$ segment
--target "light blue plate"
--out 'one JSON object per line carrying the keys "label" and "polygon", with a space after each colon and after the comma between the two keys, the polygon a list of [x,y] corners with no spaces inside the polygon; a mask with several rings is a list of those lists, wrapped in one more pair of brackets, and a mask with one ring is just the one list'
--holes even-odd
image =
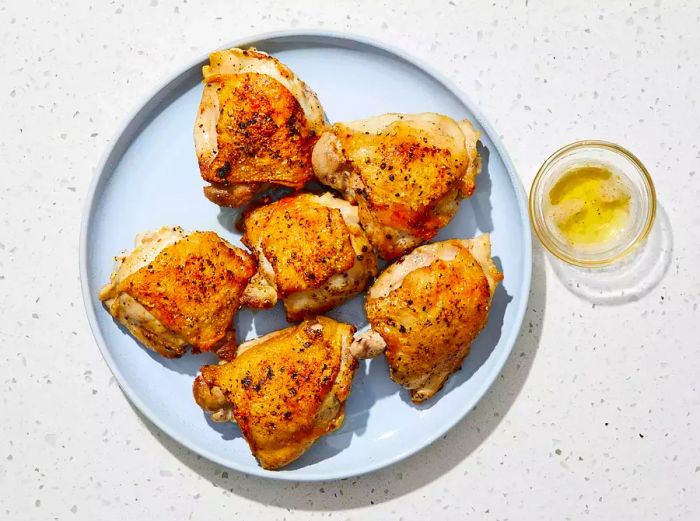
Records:
{"label": "light blue plate", "polygon": [[[473,104],[448,81],[429,68],[382,44],[340,34],[310,32],[274,34],[231,43],[237,47],[255,46],[274,55],[293,69],[318,95],[330,121],[352,120],[387,112],[440,112],[456,118],[470,118],[481,133],[483,167],[474,196],[462,203],[459,213],[437,239],[471,237],[480,232],[491,232],[494,257],[506,276],[495,296],[487,328],[479,336],[461,370],[451,378],[436,398],[421,406],[411,404],[407,394],[390,381],[383,358],[360,365],[347,406],[344,427],[318,441],[301,459],[277,473],[263,470],[257,464],[235,424],[211,424],[192,399],[191,384],[200,366],[215,360],[207,355],[188,355],[174,362],[162,359],[143,348],[111,319],[97,298],[99,289],[109,278],[115,254],[132,247],[136,233],[176,224],[188,230],[212,230],[238,245],[240,234],[232,227],[235,211],[220,209],[204,198],[193,145],[193,125],[202,89],[200,69],[206,58],[192,65],[161,87],[128,121],[107,152],[89,191],[82,229],[80,255],[82,287],[89,322],[104,357],[126,395],[158,427],[191,450],[226,467],[259,476],[298,481],[338,479],[366,473],[399,461],[435,441],[471,410],[499,374],[517,337],[527,304],[531,275],[531,236],[524,192],[495,132]],[[287,326],[280,306],[263,312],[240,311],[235,322],[240,338],[250,338]],[[333,317],[355,323],[360,329],[367,324],[359,297],[330,313]]]}

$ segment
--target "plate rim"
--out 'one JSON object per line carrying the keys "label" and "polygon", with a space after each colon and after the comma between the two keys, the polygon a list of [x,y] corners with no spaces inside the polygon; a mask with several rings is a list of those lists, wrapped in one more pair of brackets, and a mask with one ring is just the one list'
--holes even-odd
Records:
{"label": "plate rim", "polygon": [[139,412],[163,432],[182,446],[221,466],[243,473],[273,480],[305,482],[331,481],[364,475],[388,467],[413,455],[430,446],[469,414],[489,390],[507,362],[521,330],[528,304],[532,278],[532,237],[527,210],[526,192],[500,137],[479,108],[456,83],[422,60],[399,48],[376,39],[343,31],[307,29],[266,32],[236,39],[222,46],[218,50],[283,39],[310,39],[344,41],[348,47],[355,43],[391,54],[415,66],[444,86],[471,112],[485,130],[502,159],[515,191],[522,225],[521,230],[524,246],[525,265],[520,290],[523,297],[519,306],[515,311],[515,323],[491,371],[485,375],[485,383],[445,422],[433,431],[420,448],[402,450],[390,458],[366,463],[349,471],[341,470],[330,473],[306,473],[270,471],[257,467],[242,466],[220,457],[205,447],[193,446],[186,441],[141,400],[139,396],[129,385],[113,359],[98,324],[88,283],[88,254],[87,243],[92,225],[92,216],[95,212],[98,189],[111,175],[104,177],[105,167],[120,143],[121,138],[132,123],[153,104],[157,104],[159,95],[182,76],[209,58],[211,51],[179,68],[175,73],[168,75],[134,105],[124,118],[102,154],[88,187],[82,213],[79,243],[79,269],[82,298],[91,331],[103,358],[122,391]]}

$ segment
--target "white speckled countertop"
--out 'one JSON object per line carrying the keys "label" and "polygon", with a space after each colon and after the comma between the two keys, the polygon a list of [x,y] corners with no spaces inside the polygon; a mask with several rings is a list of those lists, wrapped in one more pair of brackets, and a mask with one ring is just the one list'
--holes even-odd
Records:
{"label": "white speckled countertop", "polygon": [[[434,1],[409,3],[301,2],[287,8],[266,0],[238,4],[209,0],[118,2],[0,0],[0,314],[0,518],[9,520],[122,519],[424,519],[433,514],[445,519],[700,519],[700,345],[697,332],[700,280],[696,265],[700,252],[700,3],[677,0],[584,2],[531,0],[488,2]],[[656,181],[661,208],[652,255],[662,268],[642,292],[611,304],[593,303],[566,289],[565,273],[535,245],[533,290],[522,333],[503,374],[476,409],[443,439],[408,460],[369,476],[332,483],[286,484],[241,475],[205,461],[167,438],[132,408],[115,383],[94,342],[83,311],[78,276],[78,234],[84,198],[99,157],[126,114],[163,79],[191,60],[235,38],[274,30],[305,27],[344,30],[385,40],[427,61],[458,83],[479,105],[499,131],[526,187],[547,155],[564,143],[590,137],[620,142],[641,156]]]}

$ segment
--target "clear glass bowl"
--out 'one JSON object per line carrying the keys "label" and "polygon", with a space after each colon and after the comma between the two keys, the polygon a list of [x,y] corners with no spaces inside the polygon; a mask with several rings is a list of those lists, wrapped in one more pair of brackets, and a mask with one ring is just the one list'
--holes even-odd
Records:
{"label": "clear glass bowl", "polygon": [[[609,265],[621,259],[630,253],[646,239],[652,227],[656,211],[656,197],[653,182],[647,170],[637,157],[623,147],[613,143],[602,141],[587,140],[573,143],[558,150],[545,161],[535,176],[530,192],[529,204],[531,221],[537,236],[546,249],[558,258],[570,264],[586,267],[596,267]],[[564,241],[556,231],[554,223],[546,217],[546,199],[552,187],[566,170],[577,166],[604,166],[620,176],[629,190],[631,196],[629,221],[622,233],[613,240],[597,247],[581,247]]]}

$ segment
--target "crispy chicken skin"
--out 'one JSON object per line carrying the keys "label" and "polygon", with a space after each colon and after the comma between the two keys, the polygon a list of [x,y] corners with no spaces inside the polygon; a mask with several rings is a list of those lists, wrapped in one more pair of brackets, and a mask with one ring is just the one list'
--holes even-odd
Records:
{"label": "crispy chicken skin", "polygon": [[255,272],[256,266],[255,259],[241,249],[232,246],[212,232],[194,232],[187,234],[181,227],[164,227],[157,231],[142,234],[137,237],[134,250],[129,254],[118,256],[109,283],[101,289],[99,296],[112,316],[123,325],[144,345],[167,358],[177,358],[184,354],[188,344],[195,353],[214,350],[225,358],[235,352],[236,340],[233,324],[234,313],[238,310],[240,297],[246,285]]}
{"label": "crispy chicken skin", "polygon": [[377,273],[377,259],[366,236],[359,223],[356,207],[328,193],[320,195],[303,193],[290,196],[246,212],[244,219],[244,235],[241,241],[250,248],[258,258],[258,271],[243,294],[242,304],[255,308],[269,308],[282,298],[289,320],[293,322],[327,311],[365,289]]}
{"label": "crispy chicken skin", "polygon": [[479,135],[467,120],[458,123],[449,117],[433,113],[407,114],[390,113],[363,120],[335,124],[323,133],[313,150],[312,161],[315,174],[321,182],[340,191],[345,199],[359,206],[359,218],[370,240],[384,259],[393,260],[431,238],[452,219],[462,198],[470,196],[475,190],[475,178],[481,166],[476,146]]}
{"label": "crispy chicken skin", "polygon": [[312,176],[311,155],[312,148],[325,125],[323,112],[315,93],[287,67],[275,58],[252,48],[247,50],[233,49],[211,53],[209,65],[203,67],[204,89],[194,130],[195,146],[202,178],[211,184],[203,189],[207,198],[219,205],[237,207],[245,204],[257,194],[275,184],[299,190]]}
{"label": "crispy chicken skin", "polygon": [[450,375],[460,368],[472,342],[486,324],[492,298],[498,283],[503,278],[491,259],[489,235],[483,235],[475,239],[465,240],[450,240],[421,246],[386,269],[378,278],[368,292],[365,307],[372,330],[358,336],[351,349],[354,355],[360,358],[374,357],[384,351],[393,381],[410,390],[412,402],[419,403],[431,397],[440,390]]}
{"label": "crispy chicken skin", "polygon": [[341,426],[344,419],[344,407],[358,363],[349,350],[355,327],[320,316],[295,326],[278,331],[241,345],[237,356],[229,363],[203,366],[193,385],[193,392],[196,402],[216,421],[235,421],[239,426],[253,453],[265,469],[277,469],[299,458],[317,439]]}

